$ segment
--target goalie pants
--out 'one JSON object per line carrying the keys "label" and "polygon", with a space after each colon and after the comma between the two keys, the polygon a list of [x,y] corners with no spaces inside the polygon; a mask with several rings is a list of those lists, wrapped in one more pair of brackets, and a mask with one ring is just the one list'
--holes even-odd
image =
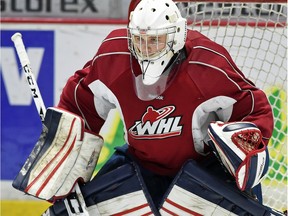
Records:
{"label": "goalie pants", "polygon": [[[136,161],[139,167],[141,174],[146,186],[149,193],[154,203],[156,208],[158,208],[162,204],[163,200],[163,196],[167,191],[169,187],[175,176],[164,176],[158,175],[140,166]],[[128,146],[127,144],[121,147],[116,147],[116,151],[112,156],[101,169],[96,176],[100,176],[113,170],[120,166],[129,163],[136,160],[128,153]],[[235,181],[231,175],[225,172],[225,170],[218,161],[214,154],[210,154],[212,155],[207,158],[201,162],[201,167],[214,176],[227,182],[230,182],[232,185],[236,185]],[[260,184],[254,187],[252,191],[246,191],[247,195],[251,196],[258,200],[258,202],[262,204],[262,193],[261,186]]]}

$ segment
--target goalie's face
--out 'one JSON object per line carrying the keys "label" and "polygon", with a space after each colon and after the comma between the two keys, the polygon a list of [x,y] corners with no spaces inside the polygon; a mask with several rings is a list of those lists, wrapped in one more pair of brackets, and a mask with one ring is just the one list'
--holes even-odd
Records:
{"label": "goalie's face", "polygon": [[141,34],[137,35],[132,35],[132,43],[137,56],[138,56],[138,59],[145,60],[150,60],[157,57],[161,56],[161,53],[165,50],[167,38],[167,34],[159,35],[154,35]]}

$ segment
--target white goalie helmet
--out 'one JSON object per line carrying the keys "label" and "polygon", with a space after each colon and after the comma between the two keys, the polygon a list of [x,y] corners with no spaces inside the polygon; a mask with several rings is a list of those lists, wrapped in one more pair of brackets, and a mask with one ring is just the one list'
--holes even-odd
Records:
{"label": "white goalie helmet", "polygon": [[135,57],[137,59],[141,69],[141,81],[143,85],[150,86],[158,82],[168,65],[173,56],[184,47],[187,31],[187,26],[186,19],[184,19],[175,3],[171,0],[142,0],[136,7],[134,11],[130,15],[130,20],[128,28],[129,42],[129,48],[131,52]]}

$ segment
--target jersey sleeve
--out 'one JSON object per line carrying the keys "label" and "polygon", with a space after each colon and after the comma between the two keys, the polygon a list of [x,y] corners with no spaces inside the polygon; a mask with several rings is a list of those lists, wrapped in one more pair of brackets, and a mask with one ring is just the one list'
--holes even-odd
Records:
{"label": "jersey sleeve", "polygon": [[74,75],[69,78],[62,92],[58,106],[76,114],[81,116],[84,120],[86,124],[86,128],[98,134],[100,130],[105,121],[105,120],[100,117],[97,112],[95,106],[94,100],[94,96],[90,89],[88,85],[87,78],[91,69],[91,61],[86,63],[83,69],[76,71]]}
{"label": "jersey sleeve", "polygon": [[[97,133],[99,132],[109,114],[110,110],[116,108],[117,100],[112,90],[113,86],[117,81],[118,77],[122,75],[122,71],[126,68],[127,62],[130,58],[130,53],[127,46],[127,28],[112,30],[102,42],[93,58],[85,64],[83,68],[75,72],[75,74],[69,78],[62,92],[58,106],[81,116],[82,116],[86,124],[87,129]],[[115,63],[116,59],[114,53],[122,53],[122,58],[117,55],[117,63]],[[118,59],[122,59],[125,53],[125,63]],[[115,62],[112,65],[111,62]]]}
{"label": "jersey sleeve", "polygon": [[[208,100],[213,101],[210,107],[215,106],[215,110],[212,111],[218,115],[219,120],[232,122],[233,121],[246,121],[253,122],[262,132],[264,144],[267,144],[272,134],[273,128],[273,116],[271,107],[265,94],[262,90],[258,88],[249,80],[245,76],[236,65],[226,49],[206,38],[198,37],[197,46],[192,46],[192,49],[189,63],[193,68],[191,75],[191,77],[200,90],[203,96]],[[230,101],[230,105],[226,107],[217,106],[217,103],[222,104],[226,104],[225,100]],[[222,117],[226,115],[226,119]]]}

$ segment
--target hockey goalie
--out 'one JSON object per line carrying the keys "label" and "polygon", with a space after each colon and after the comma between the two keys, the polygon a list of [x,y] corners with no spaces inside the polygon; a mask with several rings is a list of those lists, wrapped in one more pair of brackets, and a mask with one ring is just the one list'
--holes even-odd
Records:
{"label": "hockey goalie", "polygon": [[[261,182],[268,169],[269,157],[267,145],[273,131],[273,118],[271,108],[265,94],[246,78],[236,65],[226,50],[197,31],[187,29],[187,20],[182,17],[178,8],[172,0],[143,0],[131,8],[128,27],[114,30],[104,39],[95,56],[69,78],[64,88],[58,105],[48,109],[43,126],[43,130],[38,142],[13,183],[14,187],[36,197],[50,201],[54,204],[43,214],[48,215],[213,215],[280,215],[282,214],[262,205]],[[112,108],[119,111],[124,127],[124,137],[127,143],[115,149],[115,153],[92,180],[91,176],[104,141],[98,134]],[[80,186],[78,191],[73,189],[76,184]]]}

